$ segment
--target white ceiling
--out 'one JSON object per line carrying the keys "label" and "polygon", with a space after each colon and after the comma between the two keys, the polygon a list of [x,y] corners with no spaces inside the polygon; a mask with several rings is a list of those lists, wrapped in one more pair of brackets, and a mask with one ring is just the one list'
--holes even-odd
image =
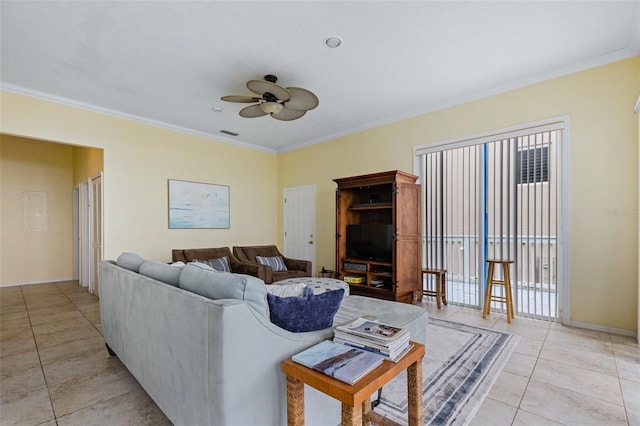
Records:
{"label": "white ceiling", "polygon": [[[0,1],[1,85],[4,90],[27,94],[270,151],[280,152],[322,141],[639,54],[640,48],[640,1],[286,1],[188,1]],[[270,73],[277,75],[279,85],[304,87],[316,93],[321,105],[296,121],[284,122],[267,117],[248,119],[239,117],[238,111],[247,105],[220,101],[221,95],[251,95],[244,83]],[[329,35],[343,38],[343,46],[331,50],[323,44]],[[238,137],[223,135],[220,130],[238,132]],[[212,112],[214,105],[224,108],[222,112]]]}

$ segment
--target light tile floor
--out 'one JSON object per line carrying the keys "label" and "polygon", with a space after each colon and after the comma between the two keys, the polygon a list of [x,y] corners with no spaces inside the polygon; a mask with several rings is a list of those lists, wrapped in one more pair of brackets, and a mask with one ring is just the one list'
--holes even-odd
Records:
{"label": "light tile floor", "polygon": [[[108,356],[101,333],[100,316],[98,299],[73,282],[0,288],[0,425],[167,425],[171,424],[117,358]],[[635,339],[519,318],[507,325],[504,315],[493,313],[483,321],[480,311],[451,305],[438,310],[434,302],[425,300],[422,304],[431,316],[472,325],[502,330],[521,336],[519,345],[472,421],[472,425],[553,425],[557,424],[640,425],[640,351]]]}
{"label": "light tile floor", "polygon": [[482,318],[481,311],[452,305],[444,306],[439,311],[433,302],[426,300],[423,304],[432,317],[503,331],[520,336],[520,340],[508,363],[471,421],[471,425],[633,425],[640,425],[640,350],[635,339],[607,333],[568,327],[559,324],[520,318],[516,318],[509,324],[503,314],[491,313],[486,320]]}

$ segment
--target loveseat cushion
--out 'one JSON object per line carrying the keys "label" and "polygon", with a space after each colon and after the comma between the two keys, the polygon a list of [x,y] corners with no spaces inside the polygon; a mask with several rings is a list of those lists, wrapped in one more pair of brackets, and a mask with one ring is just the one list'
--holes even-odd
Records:
{"label": "loveseat cushion", "polygon": [[184,267],[179,279],[179,287],[186,290],[214,300],[223,299],[236,299],[245,301],[253,311],[268,319],[269,317],[269,310],[267,302],[265,285],[263,281],[255,277],[247,275],[224,272],[217,272],[208,268],[207,265],[198,263],[189,263]]}
{"label": "loveseat cushion", "polygon": [[291,297],[280,297],[267,292],[267,298],[269,305],[270,319],[272,323],[286,330],[293,332],[304,332],[324,329],[333,326],[333,319],[341,304],[344,294],[344,289],[339,289],[315,295],[307,291],[305,296]]}
{"label": "loveseat cushion", "polygon": [[177,287],[179,283],[179,278],[184,266],[176,265],[171,265],[155,260],[145,260],[139,268],[139,273],[141,274]]}
{"label": "loveseat cushion", "polygon": [[146,260],[139,255],[134,253],[124,252],[117,258],[116,263],[119,266],[124,268],[135,272],[139,272],[140,267]]}

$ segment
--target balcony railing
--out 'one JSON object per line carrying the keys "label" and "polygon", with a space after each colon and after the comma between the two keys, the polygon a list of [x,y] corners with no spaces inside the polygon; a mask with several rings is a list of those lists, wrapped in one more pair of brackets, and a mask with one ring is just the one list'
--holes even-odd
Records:
{"label": "balcony railing", "polygon": [[[508,258],[515,261],[511,274],[514,301],[516,313],[521,316],[543,319],[555,319],[557,315],[557,299],[556,295],[557,281],[557,241],[555,236],[525,236],[519,235],[515,237],[491,236],[487,239],[486,258]],[[484,244],[474,235],[449,235],[439,238],[425,238],[424,255],[426,267],[443,268],[447,270],[447,297],[453,303],[475,306],[480,306],[481,301],[478,289],[481,281],[478,276],[486,276],[485,261],[478,263],[479,244]],[[496,309],[503,305],[494,303]],[[497,278],[502,278],[499,271]]]}

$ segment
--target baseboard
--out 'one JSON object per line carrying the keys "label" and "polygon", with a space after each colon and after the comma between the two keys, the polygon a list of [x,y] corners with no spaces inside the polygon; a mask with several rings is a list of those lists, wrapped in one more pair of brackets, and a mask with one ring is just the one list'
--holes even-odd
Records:
{"label": "baseboard", "polygon": [[15,283],[4,283],[0,284],[0,287],[9,287],[26,285],[39,284],[52,283],[70,281],[77,281],[70,277],[66,278],[60,278],[52,279],[37,281],[19,282]]}
{"label": "baseboard", "polygon": [[562,324],[568,326],[609,333],[614,334],[631,337],[637,337],[637,333],[635,330],[631,330],[623,329],[596,324],[577,321],[570,320]]}

